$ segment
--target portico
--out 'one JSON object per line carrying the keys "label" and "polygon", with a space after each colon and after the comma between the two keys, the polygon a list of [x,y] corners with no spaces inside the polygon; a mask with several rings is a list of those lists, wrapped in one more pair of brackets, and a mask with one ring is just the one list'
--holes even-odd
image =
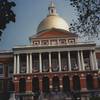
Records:
{"label": "portico", "polygon": [[[96,58],[94,54],[95,51],[91,50],[85,51],[87,50],[79,50],[81,51],[77,50],[79,51],[62,51],[42,52],[34,53],[34,52],[29,54],[27,53],[28,54],[23,53],[25,54],[19,53],[21,54],[15,54],[14,57],[14,72],[15,74],[28,73],[26,74],[37,72],[53,72],[70,71],[76,71],[93,70],[98,70],[97,65],[96,67],[96,63],[94,66],[94,64],[96,60],[93,58]],[[27,60],[23,61],[23,64],[21,64],[22,62],[20,58],[21,58],[21,55],[24,55],[25,58],[23,58]],[[85,54],[85,53],[87,52],[87,58]],[[84,61],[88,60],[87,61],[87,62]],[[23,71],[20,70],[22,69]],[[34,59],[35,58],[37,59]],[[22,67],[24,68],[21,68]]]}

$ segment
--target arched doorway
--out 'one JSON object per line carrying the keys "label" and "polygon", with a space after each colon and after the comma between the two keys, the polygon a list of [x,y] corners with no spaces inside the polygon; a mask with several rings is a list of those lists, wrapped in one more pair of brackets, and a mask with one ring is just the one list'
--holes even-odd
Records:
{"label": "arched doorway", "polygon": [[42,82],[43,87],[43,91],[44,93],[48,93],[49,91],[49,78],[47,77],[43,77]]}
{"label": "arched doorway", "polygon": [[80,77],[78,75],[74,75],[76,76],[73,76],[73,89],[77,91],[79,91],[81,89],[80,86]]}
{"label": "arched doorway", "polygon": [[88,90],[92,90],[93,88],[93,76],[91,74],[87,74],[89,75],[86,75],[86,80],[87,88]]}
{"label": "arched doorway", "polygon": [[8,89],[6,90],[13,92],[11,91],[15,91],[14,88],[14,82],[13,82],[11,77],[8,81],[7,85]]}
{"label": "arched doorway", "polygon": [[100,77],[98,77],[98,87],[100,90]]}
{"label": "arched doorway", "polygon": [[52,82],[53,87],[53,91],[57,91],[56,92],[60,91],[60,89],[59,84],[60,86],[59,77],[58,76],[54,76]]}
{"label": "arched doorway", "polygon": [[35,92],[39,92],[39,81],[38,77],[34,77],[32,80],[32,91]]}
{"label": "arched doorway", "polygon": [[19,81],[19,91],[20,93],[24,93],[26,90],[26,82],[25,78],[21,78]]}
{"label": "arched doorway", "polygon": [[[25,78],[21,78],[19,81],[19,91],[20,95],[19,96],[19,100],[24,100],[24,95],[26,94],[24,94],[26,90],[26,82]],[[23,95],[22,96],[22,94],[23,94]]]}
{"label": "arched doorway", "polygon": [[63,92],[67,93],[68,92],[70,91],[70,81],[68,76],[64,76],[63,79]]}
{"label": "arched doorway", "polygon": [[40,95],[39,90],[40,92],[39,85],[39,81],[38,77],[33,77],[32,82],[32,90],[34,94],[34,99],[37,100],[39,95]]}

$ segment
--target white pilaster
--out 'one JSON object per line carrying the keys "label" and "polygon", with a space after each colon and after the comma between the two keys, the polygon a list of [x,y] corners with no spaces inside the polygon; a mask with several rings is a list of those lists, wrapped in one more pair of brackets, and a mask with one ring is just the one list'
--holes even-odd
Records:
{"label": "white pilaster", "polygon": [[27,65],[27,66],[26,70],[28,74],[29,72],[29,54],[27,54],[27,63],[26,61]]}
{"label": "white pilaster", "polygon": [[59,67],[59,71],[61,71],[61,55],[59,51],[58,53],[58,57]]}
{"label": "white pilaster", "polygon": [[93,57],[93,53],[94,52],[90,51],[90,64],[93,71],[94,69],[94,62]]}
{"label": "white pilaster", "polygon": [[51,52],[49,52],[49,71],[52,72],[51,67]]}
{"label": "white pilaster", "polygon": [[17,68],[16,63],[17,65],[16,61],[17,63],[16,59],[16,55],[14,55],[14,74],[16,74],[16,66]]}
{"label": "white pilaster", "polygon": [[41,73],[42,71],[42,64],[41,53],[39,53],[39,67]]}
{"label": "white pilaster", "polygon": [[81,62],[82,70],[85,70],[84,60],[83,55],[83,51],[81,51]]}
{"label": "white pilaster", "polygon": [[96,56],[95,51],[93,51],[93,52],[94,64],[96,66],[94,66],[97,71],[98,69],[97,59]]}
{"label": "white pilaster", "polygon": [[20,70],[19,71],[20,67],[20,63],[19,58],[19,54],[17,54],[17,74],[19,74]]}
{"label": "white pilaster", "polygon": [[32,54],[30,54],[30,69],[29,67],[30,71],[28,72],[32,73]]}
{"label": "white pilaster", "polygon": [[68,51],[68,66],[70,72],[71,70],[71,62],[70,51]]}
{"label": "white pilaster", "polygon": [[80,72],[82,70],[80,57],[80,52],[78,50],[78,65]]}

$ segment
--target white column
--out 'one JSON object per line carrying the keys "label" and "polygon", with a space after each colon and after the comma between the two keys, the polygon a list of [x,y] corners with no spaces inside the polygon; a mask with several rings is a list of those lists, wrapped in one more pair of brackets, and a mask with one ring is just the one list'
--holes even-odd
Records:
{"label": "white column", "polygon": [[93,51],[93,55],[94,61],[95,69],[98,70],[98,66],[96,56],[95,51]]}
{"label": "white column", "polygon": [[28,74],[29,72],[29,54],[27,54],[27,67],[26,70]]}
{"label": "white column", "polygon": [[83,55],[83,51],[81,51],[81,62],[82,70],[85,70],[84,61]]}
{"label": "white column", "polygon": [[90,64],[93,71],[94,69],[94,65],[93,54],[91,50],[90,53]]}
{"label": "white column", "polygon": [[16,55],[14,55],[14,74],[16,74],[16,61],[17,63],[16,59]]}
{"label": "white column", "polygon": [[82,70],[80,57],[80,52],[78,50],[78,65],[80,72]]}
{"label": "white column", "polygon": [[58,53],[58,57],[59,67],[59,71],[61,71],[61,55],[59,51]]}
{"label": "white column", "polygon": [[28,72],[32,73],[32,54],[30,54],[30,69],[29,67],[30,71]]}
{"label": "white column", "polygon": [[42,71],[42,64],[41,53],[39,53],[39,67],[41,73]]}
{"label": "white column", "polygon": [[52,72],[51,67],[51,52],[49,52],[49,71]]}
{"label": "white column", "polygon": [[71,70],[71,62],[70,51],[68,51],[68,66],[70,72]]}
{"label": "white column", "polygon": [[18,53],[17,58],[17,74],[19,74],[20,70],[19,72],[20,66],[19,55]]}

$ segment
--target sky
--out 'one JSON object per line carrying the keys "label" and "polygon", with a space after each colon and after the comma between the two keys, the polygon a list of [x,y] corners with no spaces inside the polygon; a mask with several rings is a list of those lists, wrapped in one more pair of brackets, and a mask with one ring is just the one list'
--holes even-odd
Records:
{"label": "sky", "polygon": [[[8,50],[13,48],[14,46],[19,45],[28,45],[29,43],[29,37],[37,33],[36,32],[36,31],[39,24],[48,14],[48,7],[50,3],[51,0],[13,0],[11,1],[15,1],[16,5],[13,9],[14,13],[15,11],[16,17],[16,22],[14,23],[10,22],[12,23],[8,24],[6,29],[5,29],[1,38],[2,38],[0,42],[0,50],[6,50],[6,49]],[[65,19],[68,24],[69,24],[73,21],[71,20],[76,18],[76,13],[73,8],[71,5],[70,7],[69,0],[54,0],[58,14],[63,18]]]}

